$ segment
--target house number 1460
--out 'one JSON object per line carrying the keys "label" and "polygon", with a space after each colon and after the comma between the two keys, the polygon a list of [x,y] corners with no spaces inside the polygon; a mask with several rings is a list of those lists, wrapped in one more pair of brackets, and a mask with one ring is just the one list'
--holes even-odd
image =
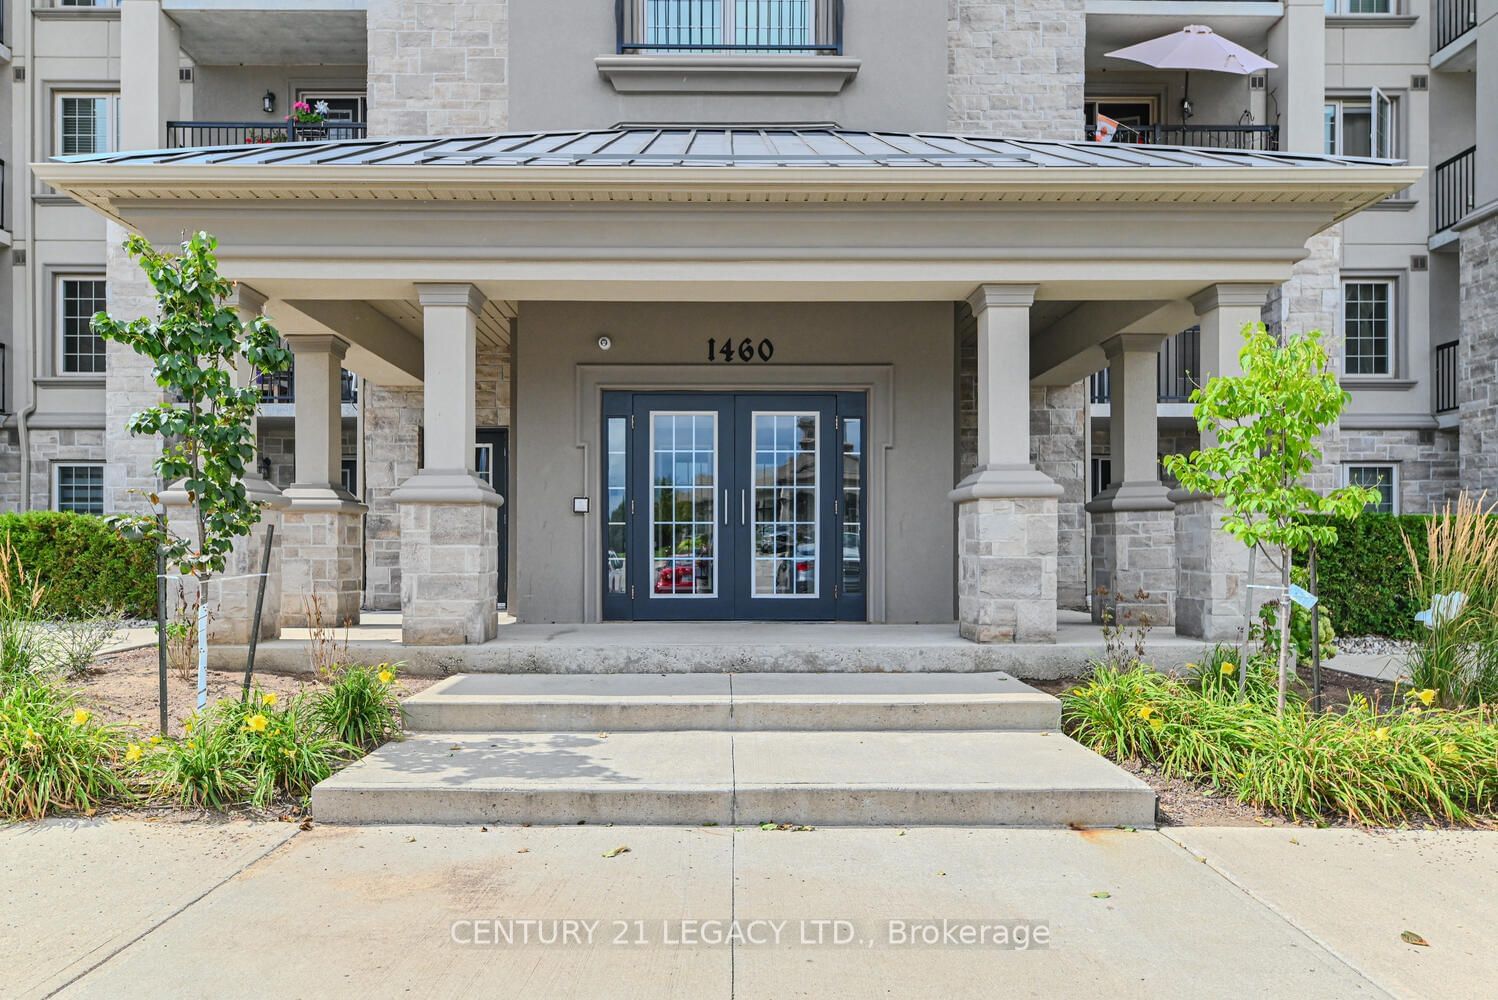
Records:
{"label": "house number 1460", "polygon": [[713,362],[732,362],[739,361],[748,363],[754,361],[769,362],[774,355],[774,343],[768,338],[756,341],[746,338],[736,341],[732,338],[724,339],[720,345],[716,338],[708,338],[708,361]]}

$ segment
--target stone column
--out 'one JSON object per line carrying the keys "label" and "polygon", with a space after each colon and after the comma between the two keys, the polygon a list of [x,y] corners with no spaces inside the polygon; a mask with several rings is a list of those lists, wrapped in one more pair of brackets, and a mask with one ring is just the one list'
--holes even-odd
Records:
{"label": "stone column", "polygon": [[485,298],[469,284],[420,284],[418,290],[424,313],[424,452],[422,469],[392,494],[400,509],[401,599],[404,642],[414,644],[483,643],[497,635],[499,495],[473,473],[475,425],[476,320]]}
{"label": "stone column", "polygon": [[[1177,569],[1176,632],[1210,641],[1236,640],[1244,624],[1249,555],[1247,547],[1221,529],[1224,507],[1217,498],[1176,490],[1170,495],[1176,504],[1175,528]],[[1265,285],[1225,285],[1208,286],[1191,299],[1200,323],[1200,379],[1205,383],[1210,377],[1241,374],[1238,358],[1244,325],[1260,322],[1260,311],[1271,288]],[[1258,574],[1266,582],[1272,574],[1266,560],[1259,559]],[[1202,447],[1215,443],[1211,433],[1202,433]],[[1271,595],[1265,591],[1262,598],[1250,598],[1255,606]]]}
{"label": "stone column", "polygon": [[295,482],[283,492],[288,504],[282,515],[281,564],[282,580],[281,625],[300,628],[309,624],[311,606],[316,603],[322,622],[336,626],[359,622],[362,584],[362,519],[366,508],[341,486],[341,364],[349,345],[337,336],[291,334],[284,338],[295,356],[294,384]]}
{"label": "stone column", "polygon": [[958,505],[958,614],[960,635],[975,642],[1054,641],[1056,630],[1057,548],[1057,505],[1062,489],[1030,462],[1029,315],[1036,287],[1030,285],[983,285],[968,298],[978,327],[978,465],[949,495]]}
{"label": "stone column", "polygon": [[1094,622],[1112,621],[1122,624],[1174,625],[1176,583],[1174,506],[1158,476],[1157,380],[1158,351],[1168,334],[1139,334],[1117,334],[1102,345],[1109,362],[1111,397],[1109,428],[1113,481],[1086,506],[1092,517],[1092,560],[1095,589],[1091,606]]}

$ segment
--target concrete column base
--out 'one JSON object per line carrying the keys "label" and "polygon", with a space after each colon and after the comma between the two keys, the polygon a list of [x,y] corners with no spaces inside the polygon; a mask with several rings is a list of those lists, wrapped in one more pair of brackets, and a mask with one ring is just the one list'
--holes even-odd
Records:
{"label": "concrete column base", "polygon": [[1091,553],[1094,587],[1091,609],[1093,621],[1099,623],[1109,621],[1126,626],[1140,625],[1169,626],[1175,624],[1177,575],[1175,552],[1176,515],[1172,509],[1142,510],[1095,510],[1091,512]]}
{"label": "concrete column base", "polygon": [[408,644],[435,645],[483,643],[497,636],[498,572],[498,497],[491,491],[488,500],[458,502],[399,498],[402,640]]}
{"label": "concrete column base", "polygon": [[[277,488],[256,476],[245,479],[246,494],[263,505],[261,519],[248,536],[237,540],[226,561],[225,570],[200,584],[194,580],[168,581],[168,615],[175,609],[178,583],[189,605],[202,601],[209,609],[208,641],[213,644],[242,645],[248,643],[252,628],[266,541],[271,525],[276,528],[266,584],[259,640],[270,640],[278,637],[280,629],[281,577],[279,556],[283,542],[281,517],[288,503]],[[174,488],[160,494],[170,527],[176,534],[196,539],[195,515],[184,490]]]}
{"label": "concrete column base", "polygon": [[973,642],[1053,642],[1056,636],[1057,605],[1058,501],[1055,497],[1033,497],[961,499],[958,504],[958,611],[959,635]]}
{"label": "concrete column base", "polygon": [[[1171,495],[1175,502],[1175,545],[1177,565],[1176,629],[1179,634],[1214,642],[1237,642],[1245,628],[1245,594],[1249,581],[1249,548],[1221,528],[1225,508],[1219,499],[1176,491]],[[1256,559],[1257,583],[1273,583],[1274,573],[1266,558]],[[1254,610],[1274,596],[1271,590],[1248,591],[1248,601]]]}
{"label": "concrete column base", "polygon": [[308,627],[311,598],[317,598],[322,624],[335,627],[359,623],[362,591],[362,531],[363,505],[353,502],[331,505],[301,506],[294,500],[282,513],[282,526],[278,531],[278,545],[281,551],[281,626],[286,627]]}

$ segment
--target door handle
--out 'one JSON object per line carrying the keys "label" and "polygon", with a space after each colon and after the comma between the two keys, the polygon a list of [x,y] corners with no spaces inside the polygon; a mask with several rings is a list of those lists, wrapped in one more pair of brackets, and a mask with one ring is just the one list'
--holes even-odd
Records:
{"label": "door handle", "polygon": [[747,503],[746,498],[747,492],[745,489],[741,489],[741,501],[740,522],[741,526],[747,523],[746,507]]}
{"label": "door handle", "polygon": [[725,486],[723,490],[723,498],[722,502],[723,508],[723,525],[729,526],[728,490]]}

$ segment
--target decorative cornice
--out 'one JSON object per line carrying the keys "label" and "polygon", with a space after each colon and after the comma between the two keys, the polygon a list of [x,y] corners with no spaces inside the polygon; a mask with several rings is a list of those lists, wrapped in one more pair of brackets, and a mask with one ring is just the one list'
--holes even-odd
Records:
{"label": "decorative cornice", "polygon": [[336,335],[328,334],[288,334],[282,337],[294,355],[311,354],[330,354],[340,360],[345,358],[349,349],[349,343]]}
{"label": "decorative cornice", "polygon": [[966,298],[975,317],[981,316],[989,307],[1022,307],[1027,309],[1033,305],[1038,286],[1033,284],[981,284]]}
{"label": "decorative cornice", "polygon": [[1272,287],[1266,284],[1214,284],[1189,297],[1189,301],[1198,317],[1218,308],[1231,307],[1262,307]]}
{"label": "decorative cornice", "polygon": [[718,93],[763,94],[837,94],[858,73],[862,62],[856,58],[829,56],[641,55],[607,55],[594,58],[596,70],[620,93],[664,93],[687,94]]}
{"label": "decorative cornice", "polygon": [[476,315],[481,311],[486,301],[486,297],[476,286],[466,283],[418,283],[416,287],[420,304],[424,307],[464,307]]}

